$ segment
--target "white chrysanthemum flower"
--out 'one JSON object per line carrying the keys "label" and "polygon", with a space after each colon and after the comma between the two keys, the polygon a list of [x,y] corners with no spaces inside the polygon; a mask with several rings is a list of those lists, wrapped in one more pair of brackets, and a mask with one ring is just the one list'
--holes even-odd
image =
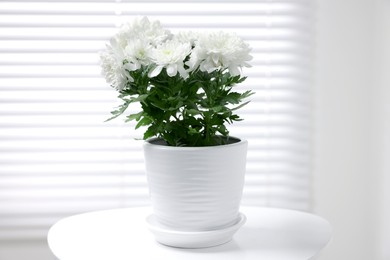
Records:
{"label": "white chrysanthemum flower", "polygon": [[181,43],[189,43],[192,45],[190,46],[195,46],[195,42],[197,41],[199,37],[199,33],[198,32],[188,31],[181,31],[179,32],[173,36],[173,40],[177,41]]}
{"label": "white chrysanthemum flower", "polygon": [[126,60],[127,61],[126,66],[128,70],[133,71],[138,69],[142,66],[146,66],[150,65],[151,61],[151,55],[152,47],[148,42],[144,40],[139,39],[129,42],[124,51],[124,55]]}
{"label": "white chrysanthemum flower", "polygon": [[166,68],[167,74],[171,77],[175,76],[178,71],[182,78],[187,78],[188,74],[184,67],[184,61],[191,51],[191,46],[188,42],[184,44],[177,41],[172,40],[164,43],[158,46],[152,52],[152,61],[157,65],[154,69],[149,72],[149,77],[154,77],[160,74],[163,68]]}
{"label": "white chrysanthemum flower", "polygon": [[142,18],[138,18],[134,19],[131,23],[127,23],[122,26],[120,30],[115,36],[116,39],[119,43],[122,48],[125,49],[129,42],[141,39],[146,42],[148,42],[154,46],[156,46],[169,39],[173,36],[172,35],[169,30],[163,28],[159,21],[150,22],[146,16]]}
{"label": "white chrysanthemum flower", "polygon": [[102,73],[105,77],[107,82],[109,83],[118,90],[122,90],[126,85],[128,81],[132,82],[133,78],[130,76],[129,71],[133,71],[141,68],[142,64],[146,66],[150,64],[150,52],[153,47],[171,38],[171,34],[168,30],[164,29],[158,21],[150,22],[145,16],[142,19],[138,18],[131,23],[125,24],[115,36],[110,41],[110,45],[108,45],[106,50],[100,54],[102,69]]}
{"label": "white chrysanthemum flower", "polygon": [[231,75],[235,76],[240,74],[240,68],[245,67],[251,67],[247,62],[253,58],[249,54],[250,50],[249,45],[236,35],[222,32],[217,32],[215,33],[210,33],[202,34],[196,42],[196,45],[191,54],[190,60],[186,64],[189,66],[190,70],[194,70],[198,68],[202,71],[213,72],[211,71],[228,69]]}
{"label": "white chrysanthemum flower", "polygon": [[120,91],[125,87],[128,81],[133,81],[133,79],[127,71],[123,65],[123,61],[124,57],[123,52],[114,40],[112,40],[111,45],[107,45],[107,50],[100,52],[100,62],[102,69],[102,73],[105,78],[107,83],[108,83],[116,89]]}

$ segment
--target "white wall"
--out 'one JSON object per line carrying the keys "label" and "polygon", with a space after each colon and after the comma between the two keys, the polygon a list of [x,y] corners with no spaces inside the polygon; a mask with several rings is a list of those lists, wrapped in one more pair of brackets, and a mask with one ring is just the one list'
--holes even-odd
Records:
{"label": "white wall", "polygon": [[377,87],[374,108],[375,119],[374,124],[379,131],[374,132],[374,142],[373,151],[379,153],[377,157],[373,162],[373,166],[379,173],[379,180],[380,186],[378,200],[381,206],[379,210],[380,223],[378,233],[380,240],[376,248],[379,255],[377,259],[386,260],[390,259],[390,170],[390,80],[390,0],[376,0],[376,22],[377,26],[375,30],[376,36],[375,53],[375,67],[378,73],[374,73],[374,82]]}
{"label": "white wall", "polygon": [[[334,238],[318,259],[325,260],[346,259],[361,260],[369,260],[390,259],[384,256],[384,240],[380,233],[383,229],[385,201],[383,194],[386,168],[386,149],[384,141],[386,136],[384,104],[390,103],[390,96],[384,85],[390,82],[389,76],[385,76],[384,65],[390,68],[388,53],[384,55],[390,43],[389,20],[389,0],[319,0],[317,32],[318,36],[316,101],[316,145],[316,153],[314,185],[314,209],[316,213],[325,217],[330,221],[334,229]],[[383,237],[386,232],[382,232]]]}

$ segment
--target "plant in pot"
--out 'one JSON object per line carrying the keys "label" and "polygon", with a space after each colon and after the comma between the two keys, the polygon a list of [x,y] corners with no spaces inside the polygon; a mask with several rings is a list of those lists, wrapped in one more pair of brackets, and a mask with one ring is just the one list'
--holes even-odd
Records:
{"label": "plant in pot", "polygon": [[132,109],[126,117],[126,121],[136,121],[135,128],[146,127],[143,137],[146,172],[152,204],[153,214],[147,220],[158,241],[164,244],[177,247],[196,248],[218,245],[230,241],[235,231],[245,222],[245,217],[239,211],[240,202],[244,183],[247,145],[247,141],[230,136],[226,126],[242,119],[236,114],[236,110],[247,104],[246,98],[253,94],[252,91],[236,92],[234,87],[246,79],[239,74],[242,67],[250,67],[247,62],[251,59],[249,46],[236,35],[223,32],[205,32],[201,33],[185,32],[174,34],[162,27],[158,21],[150,21],[144,16],[124,25],[112,39],[106,49],[100,53],[102,72],[108,83],[119,92],[119,97],[123,102],[112,114],[111,120]]}

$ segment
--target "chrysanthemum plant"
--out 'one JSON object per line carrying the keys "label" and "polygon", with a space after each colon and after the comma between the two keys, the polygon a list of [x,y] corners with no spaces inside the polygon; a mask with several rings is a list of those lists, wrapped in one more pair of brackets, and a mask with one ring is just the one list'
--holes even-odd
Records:
{"label": "chrysanthemum plant", "polygon": [[112,114],[110,120],[119,116],[127,110],[132,103],[140,103],[140,110],[127,114],[126,121],[137,121],[135,128],[146,127],[143,138],[160,137],[170,146],[210,146],[224,144],[229,135],[226,125],[242,119],[234,112],[249,102],[244,100],[252,94],[252,90],[240,93],[232,90],[235,85],[246,80],[240,74],[241,67],[249,67],[248,61],[252,58],[249,54],[251,48],[236,35],[222,32],[200,33],[184,32],[174,35],[162,27],[158,21],[151,22],[145,17],[127,24],[113,37],[106,49],[100,53],[102,71],[108,83],[120,93],[119,98],[124,102]]}

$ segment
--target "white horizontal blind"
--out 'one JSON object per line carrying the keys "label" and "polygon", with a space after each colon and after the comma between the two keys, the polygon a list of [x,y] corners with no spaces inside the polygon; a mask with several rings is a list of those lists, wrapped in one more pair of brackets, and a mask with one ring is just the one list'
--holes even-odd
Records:
{"label": "white horizontal blind", "polygon": [[136,1],[29,1],[0,1],[0,239],[19,239],[44,238],[49,226],[62,217],[77,213],[102,209],[148,204],[148,193],[144,174],[142,142],[132,139],[142,135],[141,131],[134,132],[133,125],[126,125],[120,120],[103,122],[118,103],[117,94],[104,80],[100,73],[97,51],[103,48],[120,24],[138,15],[147,16],[152,20],[159,19],[164,26],[174,32],[182,29],[203,30],[224,30],[238,33],[253,47],[253,67],[244,71],[248,78],[239,88],[243,90],[253,89],[256,93],[249,105],[242,109],[241,115],[245,120],[231,127],[231,134],[248,139],[250,146],[248,155],[247,176],[243,204],[282,207],[308,210],[310,201],[311,106],[313,35],[313,0],[205,1],[160,1],[156,0]]}

